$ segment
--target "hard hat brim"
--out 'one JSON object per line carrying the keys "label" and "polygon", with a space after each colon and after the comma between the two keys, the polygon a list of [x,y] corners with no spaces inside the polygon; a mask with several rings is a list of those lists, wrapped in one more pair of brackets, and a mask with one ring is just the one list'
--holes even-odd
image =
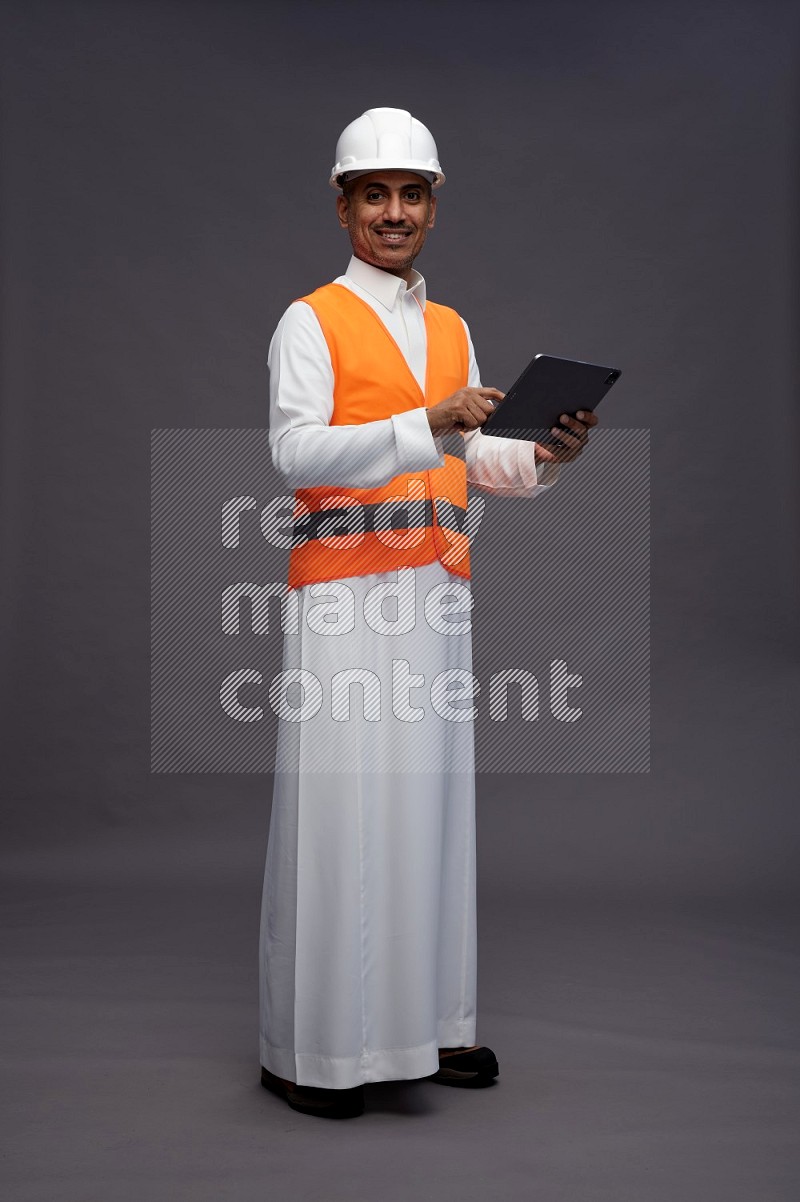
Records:
{"label": "hard hat brim", "polygon": [[445,182],[445,176],[438,164],[434,165],[429,161],[406,160],[389,163],[384,159],[361,160],[349,164],[337,163],[334,168],[329,179],[329,184],[332,188],[340,190],[342,186],[339,182],[340,177],[352,173],[359,174],[382,170],[405,170],[428,177],[433,176],[431,187],[435,189]]}

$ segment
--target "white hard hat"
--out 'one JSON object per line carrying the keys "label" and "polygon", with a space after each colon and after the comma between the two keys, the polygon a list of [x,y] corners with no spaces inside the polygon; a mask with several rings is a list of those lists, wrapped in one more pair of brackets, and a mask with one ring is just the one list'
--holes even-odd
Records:
{"label": "white hard hat", "polygon": [[412,171],[429,179],[434,189],[446,180],[439,163],[436,145],[428,129],[405,110],[383,107],[368,110],[346,127],[339,138],[336,149],[336,163],[332,170],[329,182],[333,188],[342,186],[340,178],[382,169],[402,169]]}

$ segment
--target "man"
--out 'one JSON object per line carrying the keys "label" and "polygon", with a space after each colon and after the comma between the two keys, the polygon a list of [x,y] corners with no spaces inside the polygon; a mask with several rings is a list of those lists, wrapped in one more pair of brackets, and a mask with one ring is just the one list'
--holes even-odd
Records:
{"label": "man", "polygon": [[283,697],[262,910],[260,953],[262,1083],[303,1113],[346,1118],[364,1111],[364,1083],[425,1077],[444,1084],[486,1086],[499,1074],[494,1052],[475,1045],[475,846],[473,730],[468,713],[451,703],[450,685],[468,680],[471,664],[467,481],[478,490],[533,498],[553,484],[559,465],[582,452],[594,414],[563,415],[559,449],[482,435],[479,429],[504,394],[482,386],[467,326],[454,311],[427,301],[425,281],[412,267],[436,218],[435,190],[445,181],[430,131],[404,111],[379,107],[365,113],[343,130],[332,175],[340,224],[349,234],[353,254],[345,275],[288,307],[270,344],[270,439],[274,463],[295,493],[296,543],[290,555],[289,582],[299,599],[299,627],[285,635]]}

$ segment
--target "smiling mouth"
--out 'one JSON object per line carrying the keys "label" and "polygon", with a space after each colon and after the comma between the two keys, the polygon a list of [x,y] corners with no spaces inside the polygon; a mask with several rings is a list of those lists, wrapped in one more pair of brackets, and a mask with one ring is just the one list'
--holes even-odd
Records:
{"label": "smiling mouth", "polygon": [[395,231],[379,230],[375,232],[384,243],[391,245],[397,245],[402,243],[411,236],[411,231]]}

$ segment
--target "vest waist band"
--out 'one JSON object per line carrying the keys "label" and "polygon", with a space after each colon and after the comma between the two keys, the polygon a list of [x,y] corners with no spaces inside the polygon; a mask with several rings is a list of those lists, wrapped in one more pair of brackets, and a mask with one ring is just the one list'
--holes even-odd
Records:
{"label": "vest waist band", "polygon": [[[345,536],[349,534],[374,534],[380,531],[400,531],[433,526],[433,503],[430,499],[409,501],[404,499],[396,502],[396,511],[391,514],[390,503],[370,504],[327,509],[309,513],[293,525],[292,546],[301,546],[305,540],[309,541],[325,537]],[[459,529],[463,529],[467,510],[460,506],[449,503],[446,507],[448,521],[442,520],[441,512],[437,512],[438,525],[450,527],[450,512],[459,521]],[[356,509],[361,513],[361,521],[350,525],[349,519]],[[377,512],[382,510],[382,519],[376,527]]]}

